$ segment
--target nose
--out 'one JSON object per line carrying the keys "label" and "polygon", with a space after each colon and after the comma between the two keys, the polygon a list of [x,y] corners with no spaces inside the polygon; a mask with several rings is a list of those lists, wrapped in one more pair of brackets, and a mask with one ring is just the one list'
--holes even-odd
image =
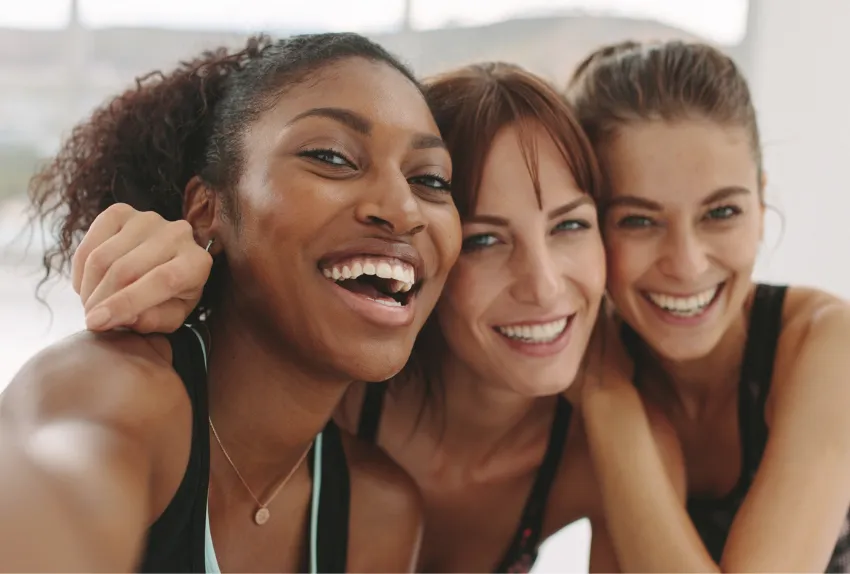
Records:
{"label": "nose", "polygon": [[514,257],[515,280],[512,286],[512,295],[518,302],[525,303],[541,307],[552,307],[564,291],[564,280],[560,270],[548,247],[544,242],[543,244],[522,248]]}
{"label": "nose", "polygon": [[420,202],[404,175],[397,171],[375,178],[369,183],[371,190],[361,202],[356,206],[356,217],[362,224],[380,227],[396,236],[412,236],[425,230],[427,224],[422,212]]}
{"label": "nose", "polygon": [[660,264],[660,270],[666,275],[684,283],[700,279],[709,268],[710,264],[706,247],[700,239],[691,229],[671,232],[666,239],[665,251]]}

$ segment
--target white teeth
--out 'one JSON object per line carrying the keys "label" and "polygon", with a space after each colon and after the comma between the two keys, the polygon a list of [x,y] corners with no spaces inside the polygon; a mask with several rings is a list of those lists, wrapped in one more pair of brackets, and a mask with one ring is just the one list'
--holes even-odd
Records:
{"label": "white teeth", "polygon": [[390,265],[385,262],[379,262],[376,268],[376,274],[378,277],[388,279],[392,277],[393,271]]}
{"label": "white teeth", "polygon": [[675,297],[670,295],[650,292],[647,293],[648,298],[657,306],[672,314],[683,317],[689,317],[698,315],[712,302],[718,290],[719,285],[712,288],[692,296],[686,297]]}
{"label": "white teeth", "polygon": [[354,260],[349,260],[344,264],[339,263],[329,268],[321,269],[325,277],[336,281],[352,279],[356,279],[362,275],[369,275],[392,280],[388,286],[391,293],[405,293],[410,291],[414,285],[416,280],[414,268],[408,263],[395,259],[383,259],[362,257]]}
{"label": "white teeth", "polygon": [[567,326],[568,322],[567,318],[563,318],[552,322],[543,324],[525,325],[513,325],[497,328],[500,333],[509,338],[522,341],[528,343],[547,343],[555,340],[563,333]]}

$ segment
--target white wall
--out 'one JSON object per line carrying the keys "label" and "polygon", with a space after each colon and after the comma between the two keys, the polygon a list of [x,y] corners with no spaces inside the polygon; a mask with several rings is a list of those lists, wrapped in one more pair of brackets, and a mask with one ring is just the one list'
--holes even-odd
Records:
{"label": "white wall", "polygon": [[850,0],[749,0],[754,2],[750,70],[762,127],[768,177],[768,200],[781,210],[786,220],[784,235],[775,250],[779,221],[775,214],[768,216],[771,232],[765,246],[760,275],[766,279],[819,286],[845,297],[850,297],[850,267],[845,254],[850,246],[850,188],[847,175],[850,157]]}

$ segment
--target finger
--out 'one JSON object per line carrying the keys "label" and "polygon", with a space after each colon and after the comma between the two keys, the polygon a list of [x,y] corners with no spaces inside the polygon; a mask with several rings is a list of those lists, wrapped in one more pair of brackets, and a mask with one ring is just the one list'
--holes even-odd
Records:
{"label": "finger", "polygon": [[75,251],[72,260],[72,284],[76,293],[80,294],[81,286],[86,263],[90,254],[107,240],[118,234],[128,219],[135,211],[129,206],[125,204],[116,204],[111,206],[97,216]]}
{"label": "finger", "polygon": [[177,299],[172,299],[144,312],[132,323],[125,326],[136,332],[144,334],[153,333],[172,333],[182,326],[188,315],[196,307],[194,302]]}
{"label": "finger", "polygon": [[179,258],[175,258],[149,272],[133,283],[111,295],[89,311],[86,318],[87,326],[93,330],[106,330],[119,325],[130,325],[147,311],[170,300],[183,300],[190,311],[198,302],[203,290],[203,284],[208,276],[209,268],[205,270],[193,269],[183,264]]}
{"label": "finger", "polygon": [[[112,263],[86,302],[85,309],[89,311],[111,296],[167,263],[176,259],[180,265],[173,266],[176,277],[165,277],[170,283],[156,285],[156,296],[163,298],[156,301],[154,305],[171,298],[180,297],[184,291],[194,291],[201,289],[207,278],[212,261],[211,256],[194,242],[191,226],[185,221],[169,223],[136,247]],[[180,291],[168,291],[172,284]],[[137,309],[135,314],[139,314],[146,309]]]}
{"label": "finger", "polygon": [[[111,286],[113,293],[157,266],[171,259],[180,245],[177,240],[178,232],[184,233],[188,226],[191,241],[191,229],[187,223],[171,228],[171,224],[155,212],[137,213],[124,226],[121,230],[92,251],[86,260],[81,283],[80,295],[86,309],[90,310],[94,306],[89,298],[108,275],[115,277],[115,267],[121,259],[127,259],[117,268],[119,278],[124,279],[125,283]],[[134,260],[138,255],[134,253],[140,245],[150,245],[150,248],[140,252],[141,255],[155,253],[158,257],[158,261],[151,261],[149,257],[143,260],[147,267],[135,264]],[[133,277],[126,276],[131,270],[138,274]]]}

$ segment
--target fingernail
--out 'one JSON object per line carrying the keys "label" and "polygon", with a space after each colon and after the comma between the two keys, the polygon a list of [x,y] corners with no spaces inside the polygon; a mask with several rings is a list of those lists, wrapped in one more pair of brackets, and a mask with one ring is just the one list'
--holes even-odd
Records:
{"label": "fingernail", "polygon": [[111,313],[106,307],[96,308],[86,315],[85,319],[87,328],[91,330],[103,329],[107,326],[111,318]]}

